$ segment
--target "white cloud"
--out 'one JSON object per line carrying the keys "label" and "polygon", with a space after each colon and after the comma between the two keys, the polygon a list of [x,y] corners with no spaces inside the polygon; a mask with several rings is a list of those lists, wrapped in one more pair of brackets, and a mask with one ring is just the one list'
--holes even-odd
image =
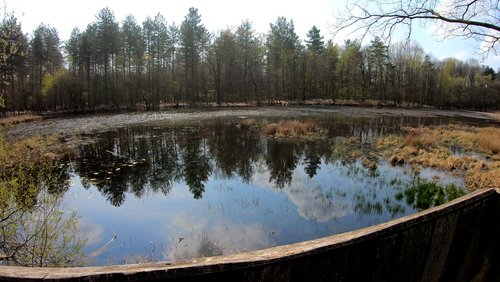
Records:
{"label": "white cloud", "polygon": [[338,198],[334,199],[327,197],[324,187],[317,183],[312,183],[305,174],[297,172],[293,176],[293,180],[290,186],[286,187],[285,190],[290,199],[297,207],[297,211],[303,218],[320,222],[326,222],[332,219],[337,219],[353,212],[352,204],[349,202]]}

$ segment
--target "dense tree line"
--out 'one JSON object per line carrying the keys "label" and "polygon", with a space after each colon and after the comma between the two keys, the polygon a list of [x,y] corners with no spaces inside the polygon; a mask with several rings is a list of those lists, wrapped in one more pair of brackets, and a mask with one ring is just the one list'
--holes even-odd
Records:
{"label": "dense tree line", "polygon": [[62,42],[56,29],[42,24],[29,36],[25,35],[13,14],[3,17],[0,28],[0,105],[3,112],[26,111],[75,111],[122,108],[155,110],[164,105],[192,105],[208,103],[223,104],[233,102],[273,103],[285,101],[298,102],[314,99],[323,99],[333,102],[343,101],[370,102],[413,107],[430,106],[447,108],[500,109],[500,78],[494,70],[473,60],[462,61],[455,59],[437,60],[427,53],[415,42],[396,43],[390,46],[377,37],[364,47],[359,40],[347,39],[340,45],[324,40],[320,30],[313,25],[303,43],[296,34],[293,21],[282,17],[271,23],[269,33],[262,35],[256,33],[250,21],[243,21],[240,26],[211,34],[202,23],[201,16],[196,8],[190,8],[181,25],[169,24],[160,13],[139,24],[131,14],[119,23],[110,9],[104,7],[84,30],[74,29],[67,42]]}

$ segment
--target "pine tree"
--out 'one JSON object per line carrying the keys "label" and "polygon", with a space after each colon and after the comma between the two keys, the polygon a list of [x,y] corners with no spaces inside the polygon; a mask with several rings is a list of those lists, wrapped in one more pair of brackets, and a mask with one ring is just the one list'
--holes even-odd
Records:
{"label": "pine tree", "polygon": [[316,53],[320,53],[324,48],[324,37],[320,35],[320,30],[315,26],[313,26],[309,31],[307,34],[306,46],[307,46],[309,50],[312,50],[316,52]]}
{"label": "pine tree", "polygon": [[99,63],[103,66],[104,83],[103,88],[104,102],[105,106],[111,104],[117,106],[119,99],[113,88],[113,79],[116,74],[116,68],[115,61],[121,45],[120,38],[119,26],[115,19],[114,13],[108,8],[104,8],[98,13],[96,25],[97,28],[96,32]]}
{"label": "pine tree", "polygon": [[200,80],[199,69],[201,64],[204,41],[208,36],[206,29],[202,23],[201,25],[201,17],[198,13],[198,9],[194,8],[190,8],[189,11],[181,25],[180,32],[180,37],[181,51],[183,56],[184,72],[184,85],[186,98],[189,103],[194,104],[198,97],[198,93],[200,89]]}
{"label": "pine tree", "polygon": [[29,47],[26,36],[22,33],[21,25],[17,22],[17,18],[12,15],[7,15],[0,24],[0,86],[1,90],[0,97],[0,109],[11,111],[23,109],[23,105],[19,105],[20,97],[23,91],[18,91],[17,87],[18,79],[23,77],[23,73],[25,72]]}
{"label": "pine tree", "polygon": [[368,68],[369,83],[369,87],[373,89],[374,98],[381,101],[386,99],[386,84],[385,80],[386,66],[388,62],[388,50],[387,46],[383,43],[380,37],[375,37],[371,42],[370,46],[367,48]]}
{"label": "pine tree", "polygon": [[318,83],[319,67],[318,58],[322,55],[324,48],[324,44],[323,37],[320,33],[320,30],[313,26],[307,34],[306,47],[307,45],[307,54],[304,59],[305,79],[305,85],[303,93],[302,100],[306,100],[306,92],[308,92],[315,97],[317,97],[320,90],[320,87]]}
{"label": "pine tree", "polygon": [[287,19],[283,17],[279,17],[275,24],[270,24],[271,30],[267,37],[268,59],[268,65],[270,85],[270,92],[271,96],[280,99],[286,98],[291,99],[295,99],[297,89],[294,87],[296,82],[297,60],[298,62],[299,39],[295,32],[293,21],[287,21]]}

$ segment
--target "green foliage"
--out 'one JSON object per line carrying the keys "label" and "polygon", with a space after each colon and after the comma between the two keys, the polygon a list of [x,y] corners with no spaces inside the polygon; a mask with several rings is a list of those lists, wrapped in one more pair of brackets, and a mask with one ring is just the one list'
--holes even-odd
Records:
{"label": "green foliage", "polygon": [[481,75],[485,76],[489,76],[490,78],[490,80],[495,80],[498,74],[490,67],[486,67],[482,73]]}
{"label": "green foliage", "polygon": [[62,198],[56,195],[52,195],[46,192],[42,192],[37,197],[37,203],[27,211],[23,211],[11,203],[8,208],[3,210],[2,217],[0,237],[4,243],[0,247],[1,252],[5,255],[4,263],[8,265],[45,267],[80,266],[87,264],[88,262],[82,250],[86,243],[86,240],[81,238],[78,232],[78,217],[74,211],[68,217],[62,209]]}
{"label": "green foliage", "polygon": [[66,110],[77,110],[83,108],[83,86],[80,80],[75,76],[63,69],[62,69],[52,74],[45,74],[43,81],[43,96],[46,102],[51,108],[56,109],[58,102]]}
{"label": "green foliage", "polygon": [[320,30],[315,26],[314,26],[308,31],[307,36],[308,39],[306,40],[307,46],[310,50],[313,50],[318,53],[322,51],[324,47],[324,37],[320,35]]}
{"label": "green foliage", "polygon": [[57,266],[82,265],[86,263],[85,257],[82,251],[85,242],[78,234],[78,218],[74,212],[68,217],[63,211],[61,192],[68,186],[68,176],[62,160],[68,151],[53,138],[37,138],[22,140],[7,144],[0,135],[0,252],[3,263],[10,265],[35,266]]}
{"label": "green foliage", "polygon": [[17,18],[10,14],[8,17],[3,19],[0,25],[0,71],[4,74],[11,74],[16,69],[23,67],[28,51],[26,39],[22,32],[20,24],[17,23]]}
{"label": "green foliage", "polygon": [[52,83],[51,76],[62,67],[63,60],[60,48],[61,43],[56,29],[45,25],[41,24],[34,31],[30,44],[29,62],[30,66],[31,89],[33,97],[32,100],[33,107],[38,111],[48,108],[50,105],[46,97],[44,88],[51,87],[50,83]]}
{"label": "green foliage", "polygon": [[363,56],[360,43],[357,41],[346,40],[342,49],[339,59],[338,76],[340,85],[339,90],[340,98],[345,99],[350,99],[361,100],[362,96],[362,86],[363,86],[361,78],[363,77],[362,73],[363,67]]}
{"label": "green foliage", "polygon": [[411,187],[404,192],[405,197],[408,204],[419,210],[422,210],[439,205],[457,198],[461,196],[465,195],[465,191],[458,187],[453,184],[442,186],[434,182],[430,182],[423,179],[417,178]]}

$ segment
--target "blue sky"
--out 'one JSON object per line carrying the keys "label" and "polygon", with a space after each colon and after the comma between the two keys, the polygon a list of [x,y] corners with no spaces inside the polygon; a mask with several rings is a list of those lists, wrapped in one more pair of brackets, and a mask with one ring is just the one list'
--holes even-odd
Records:
{"label": "blue sky", "polygon": [[[308,30],[314,25],[319,28],[326,39],[332,39],[332,31],[331,27],[334,22],[334,16],[345,9],[345,0],[319,0],[299,1],[281,0],[275,1],[255,0],[251,1],[223,0],[144,0],[140,1],[120,0],[91,0],[79,1],[57,0],[6,0],[7,8],[15,14],[21,22],[24,31],[30,33],[42,22],[56,28],[62,40],[68,39],[72,29],[76,27],[83,29],[92,21],[99,10],[107,6],[113,10],[118,21],[123,20],[128,13],[135,16],[138,22],[142,22],[147,16],[154,16],[160,12],[171,23],[181,24],[190,6],[198,8],[202,18],[202,22],[212,32],[229,27],[238,26],[244,18],[252,21],[257,32],[266,33],[269,29],[269,24],[274,23],[279,15],[294,20],[296,32],[301,38],[305,38]],[[431,26],[425,27],[416,26],[412,38],[420,44],[426,52],[439,59],[453,57],[463,60],[470,58],[476,58],[483,64],[491,66],[496,70],[500,68],[500,49],[497,57],[492,54],[484,61],[475,53],[480,43],[473,40],[458,39],[439,41],[432,35]],[[340,43],[344,41],[344,36],[353,36],[345,32],[333,40]]]}

